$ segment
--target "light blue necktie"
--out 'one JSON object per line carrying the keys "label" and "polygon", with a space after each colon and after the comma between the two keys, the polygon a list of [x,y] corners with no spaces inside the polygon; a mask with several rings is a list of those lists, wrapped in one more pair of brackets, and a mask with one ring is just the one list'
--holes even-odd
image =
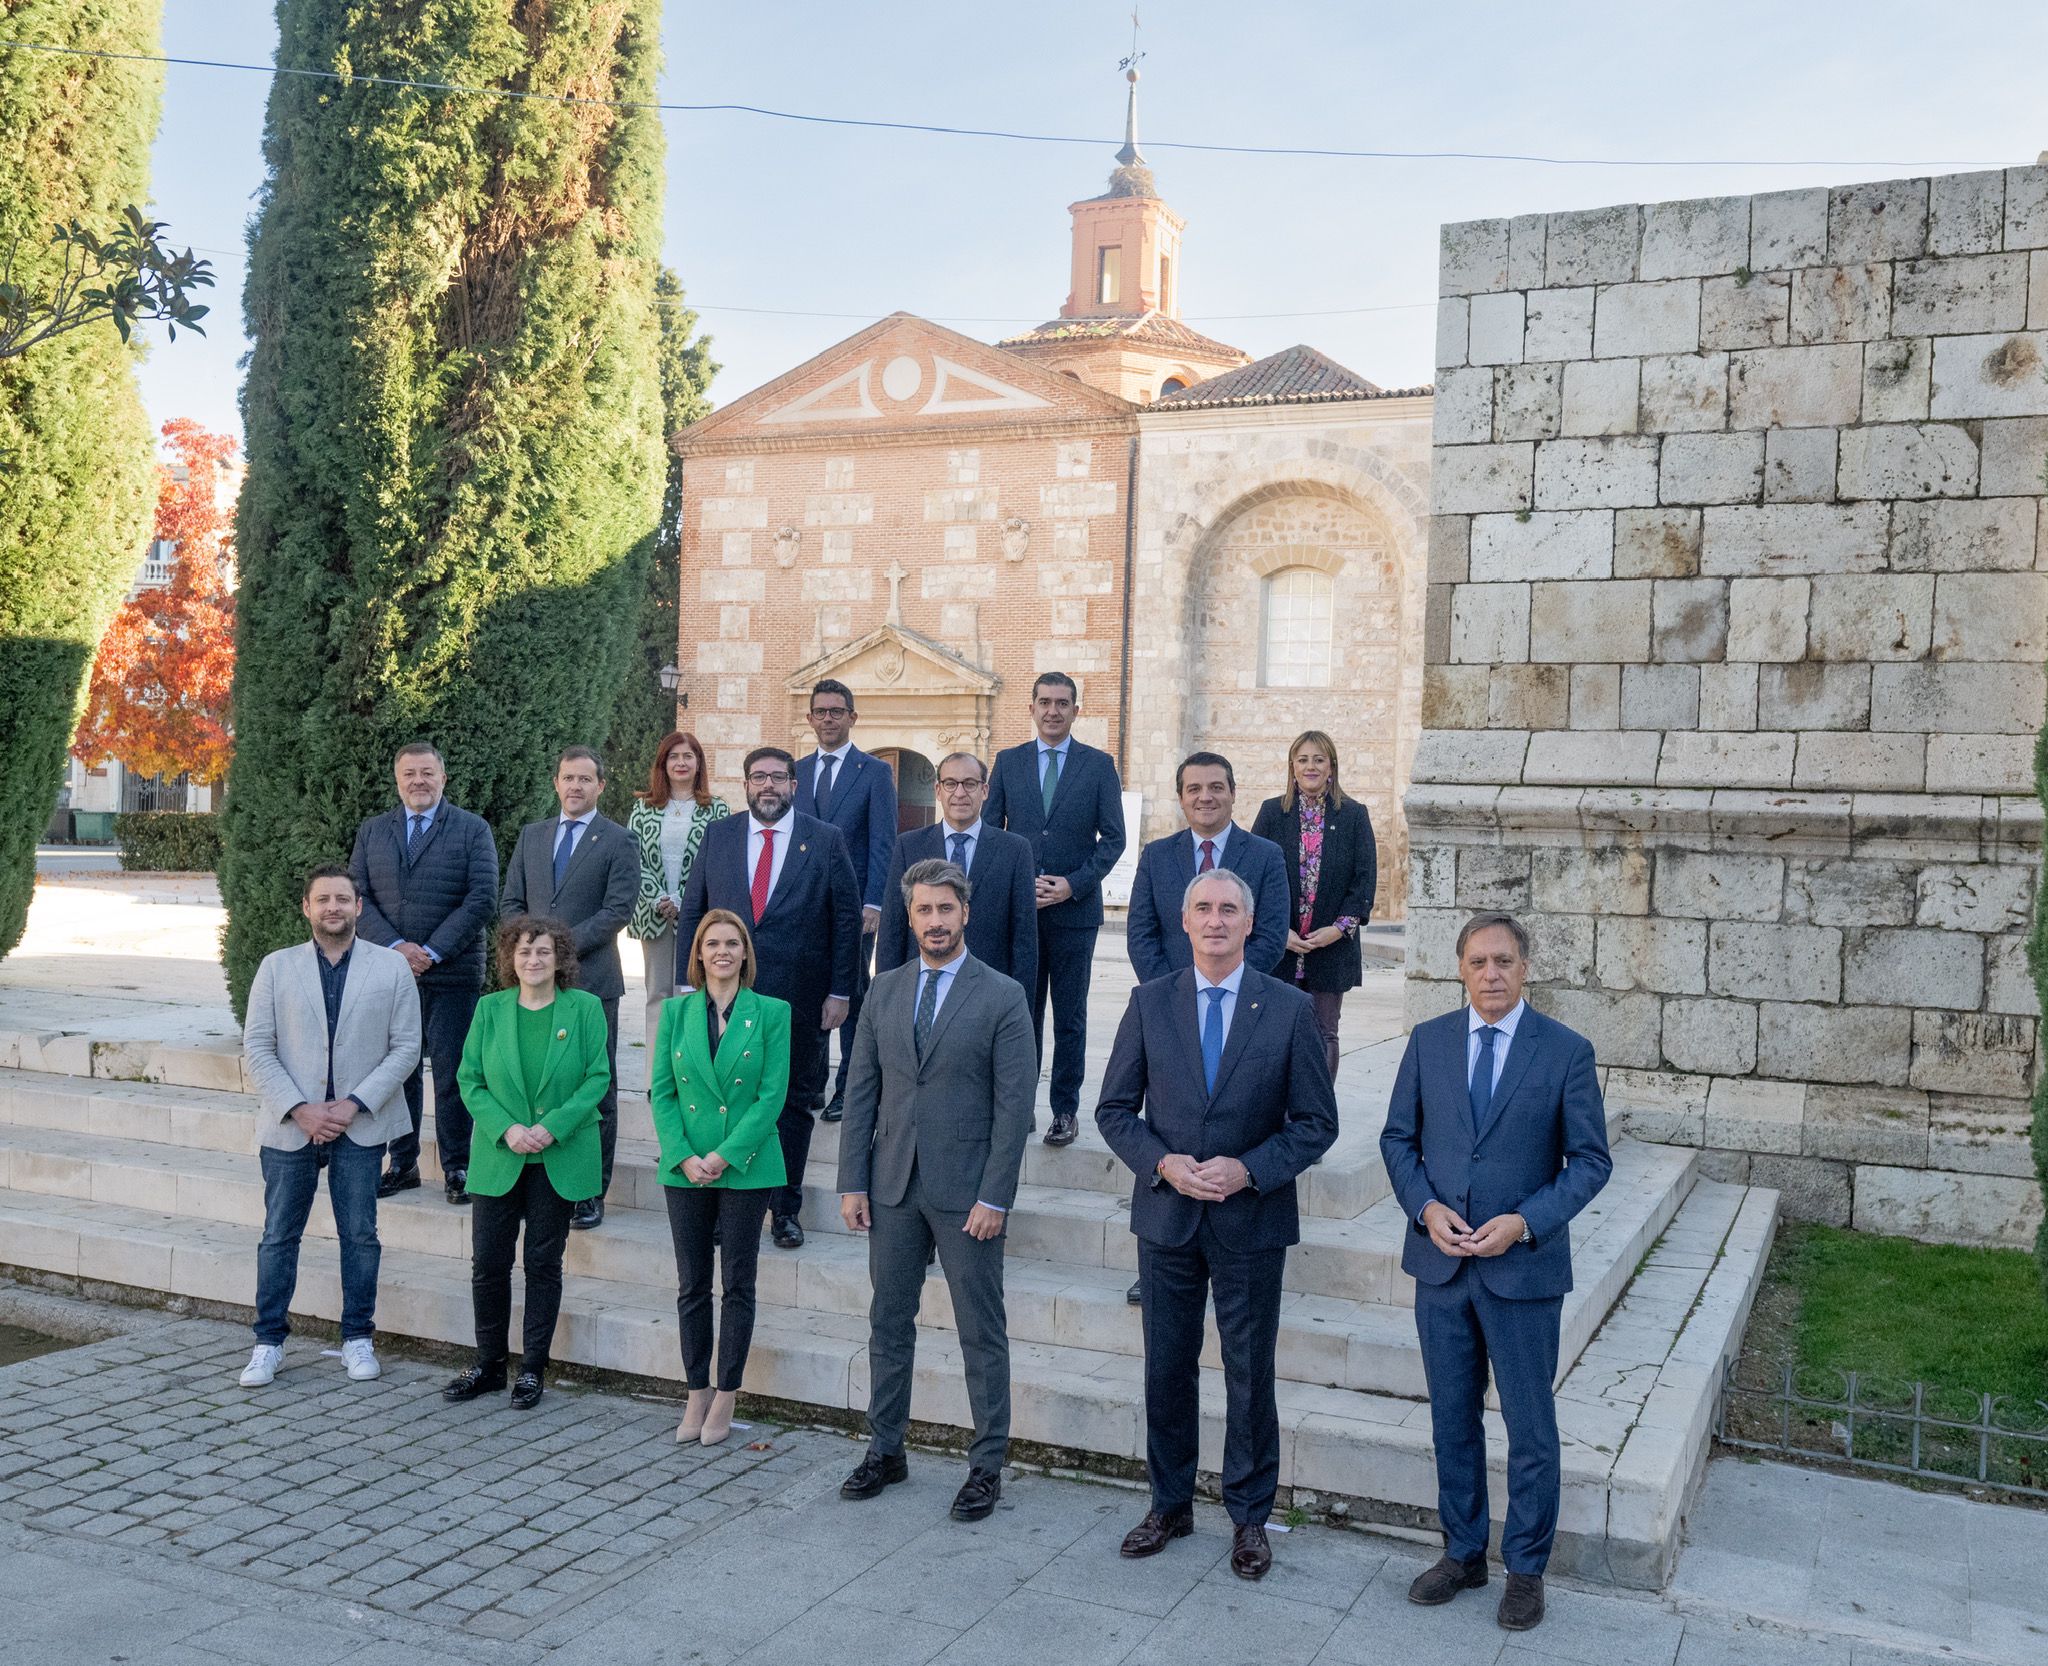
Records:
{"label": "light blue necktie", "polygon": [[1201,990],[1210,1003],[1204,1021],[1201,1043],[1206,1092],[1213,1095],[1225,1046],[1225,1036],[1222,1001],[1228,990],[1219,986]]}
{"label": "light blue necktie", "polygon": [[1477,1059],[1468,1087],[1468,1093],[1475,1137],[1480,1133],[1489,1110],[1494,1092],[1494,1042],[1501,1032],[1493,1025],[1485,1025],[1478,1030],[1479,1045]]}

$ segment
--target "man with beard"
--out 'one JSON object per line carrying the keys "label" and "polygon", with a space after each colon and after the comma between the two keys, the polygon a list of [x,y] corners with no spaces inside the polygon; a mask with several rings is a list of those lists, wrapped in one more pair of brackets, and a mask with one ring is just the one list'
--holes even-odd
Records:
{"label": "man with beard", "polygon": [[707,829],[686,889],[677,926],[677,943],[690,943],[705,912],[723,907],[750,923],[757,963],[755,990],[791,1006],[791,1056],[787,1094],[778,1122],[787,1183],[770,1193],[771,1239],[779,1249],[798,1249],[805,1240],[799,1220],[804,1175],[813,1131],[813,1109],[826,1078],[826,1036],[845,1021],[855,981],[862,933],[862,900],[844,837],[837,828],[794,810],[796,764],[790,752],[764,746],[748,753],[743,766],[748,815],[723,818]]}

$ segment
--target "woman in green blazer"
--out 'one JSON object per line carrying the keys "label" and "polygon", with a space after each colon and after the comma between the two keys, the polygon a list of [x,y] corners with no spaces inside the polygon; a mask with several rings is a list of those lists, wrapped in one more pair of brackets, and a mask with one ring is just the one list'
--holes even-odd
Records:
{"label": "woman in green blazer", "polygon": [[563,1255],[574,1205],[601,1191],[599,1107],[610,1082],[606,1023],[601,1000],[572,986],[578,966],[570,928],[557,918],[521,915],[502,922],[495,941],[500,979],[510,985],[479,1000],[463,1051],[457,1079],[475,1126],[468,1185],[472,1204],[473,1296],[478,1361],[444,1387],[444,1399],[461,1403],[506,1384],[512,1267],[523,1222],[525,1233],[524,1355],[510,1398],[514,1409],[528,1409],[539,1401],[560,1305]]}
{"label": "woman in green blazer", "polygon": [[[685,979],[693,992],[665,1002],[650,1066],[650,1099],[679,1279],[678,1320],[689,1399],[676,1439],[715,1446],[729,1435],[751,1339],[764,1190],[785,1184],[785,1168],[776,1128],[789,1080],[791,1013],[788,1003],[754,993],[755,955],[748,929],[735,913],[716,908],[703,916],[690,949]],[[712,1285],[715,1247],[723,1272],[715,1390],[713,1386]]]}

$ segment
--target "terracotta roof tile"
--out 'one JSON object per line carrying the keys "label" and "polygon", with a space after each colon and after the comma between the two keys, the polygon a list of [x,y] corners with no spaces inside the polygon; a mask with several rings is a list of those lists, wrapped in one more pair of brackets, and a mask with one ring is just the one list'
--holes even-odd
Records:
{"label": "terracotta roof tile", "polygon": [[1357,400],[1424,395],[1431,391],[1428,387],[1387,390],[1354,373],[1314,348],[1298,344],[1256,362],[1162,396],[1156,404],[1187,408]]}
{"label": "terracotta roof tile", "polygon": [[1141,315],[1092,318],[1054,319],[1034,329],[998,342],[999,347],[1014,348],[1089,341],[1124,340],[1136,345],[1194,354],[1213,359],[1248,359],[1241,349],[1223,344],[1157,312],[1153,310]]}

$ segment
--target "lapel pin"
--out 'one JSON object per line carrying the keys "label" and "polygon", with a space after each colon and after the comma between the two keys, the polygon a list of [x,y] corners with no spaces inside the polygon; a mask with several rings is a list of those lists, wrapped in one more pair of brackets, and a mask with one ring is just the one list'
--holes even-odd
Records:
{"label": "lapel pin", "polygon": [[556,1030],[556,1040],[564,1040],[567,1036],[566,1028]]}
{"label": "lapel pin", "polygon": [[753,1023],[753,1020],[749,1019],[743,1021],[746,1027],[752,1027]]}

